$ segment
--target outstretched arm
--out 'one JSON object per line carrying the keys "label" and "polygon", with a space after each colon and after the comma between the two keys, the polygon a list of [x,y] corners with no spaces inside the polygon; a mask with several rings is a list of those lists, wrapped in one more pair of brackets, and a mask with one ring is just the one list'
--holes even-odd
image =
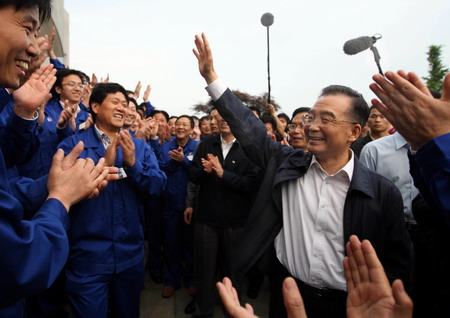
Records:
{"label": "outstretched arm", "polygon": [[208,85],[207,89],[215,102],[214,104],[221,115],[229,125],[233,134],[241,144],[245,153],[255,164],[264,169],[271,158],[282,151],[286,148],[271,140],[267,134],[266,129],[260,120],[254,116],[252,112],[221,82],[214,68],[212,52],[208,41],[204,33],[200,38],[199,34],[195,36],[195,43],[196,47],[193,51],[197,59],[200,73]]}

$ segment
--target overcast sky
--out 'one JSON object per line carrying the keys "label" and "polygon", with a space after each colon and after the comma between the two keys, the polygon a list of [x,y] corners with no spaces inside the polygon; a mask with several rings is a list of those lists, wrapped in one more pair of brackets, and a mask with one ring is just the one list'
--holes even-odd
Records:
{"label": "overcast sky", "polygon": [[196,59],[192,52],[194,35],[205,31],[213,51],[216,71],[231,89],[237,89],[255,95],[263,93],[267,90],[267,59],[266,28],[261,25],[260,18],[266,12],[271,12],[276,20],[270,28],[270,43],[272,96],[289,116],[295,108],[302,106],[312,106],[322,88],[331,84],[341,84],[349,86],[363,93],[368,103],[374,96],[368,88],[372,75],[378,71],[370,49],[350,57],[341,50],[347,40],[361,36],[371,36],[378,32],[384,37],[375,44],[380,52],[382,71],[404,69],[426,77],[428,68],[426,53],[429,45],[443,45],[443,60],[445,65],[450,66],[450,0],[409,0],[343,1],[321,0],[311,1],[289,0],[127,0],[65,0],[65,7],[70,17],[70,66],[90,74],[94,73],[103,78],[109,72],[111,80],[133,90],[138,80],[152,85],[150,100],[157,108],[166,110],[171,115],[191,114],[192,105],[210,100],[204,88],[205,83],[198,72]]}

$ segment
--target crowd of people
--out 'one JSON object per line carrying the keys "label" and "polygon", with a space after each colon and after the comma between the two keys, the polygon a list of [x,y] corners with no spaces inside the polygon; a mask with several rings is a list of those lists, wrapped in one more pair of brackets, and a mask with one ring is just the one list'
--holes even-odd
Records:
{"label": "crowd of people", "polygon": [[227,313],[233,317],[254,317],[252,306],[241,307],[239,299],[245,285],[248,298],[256,298],[266,276],[270,283],[270,317],[425,317],[450,315],[447,267],[449,263],[450,179],[450,74],[445,78],[443,92],[431,92],[414,73],[394,72],[374,76],[370,87],[379,98],[371,101],[371,108],[358,91],[342,85],[325,86],[313,107],[298,107],[291,116],[277,113],[273,105],[267,104],[265,112],[243,105],[215,72],[211,48],[205,35],[196,36],[194,53],[214,106],[201,118],[187,114],[170,114],[150,103],[151,86],[147,86],[141,97],[141,82],[131,91],[113,82],[64,66],[53,52],[54,30],[48,35],[39,35],[40,24],[51,16],[51,0],[0,1],[0,231],[2,258],[0,262],[0,317],[139,317],[142,290],[146,273],[157,284],[161,284],[161,297],[171,298],[183,285],[192,297],[184,312],[195,317],[213,317],[217,289]]}

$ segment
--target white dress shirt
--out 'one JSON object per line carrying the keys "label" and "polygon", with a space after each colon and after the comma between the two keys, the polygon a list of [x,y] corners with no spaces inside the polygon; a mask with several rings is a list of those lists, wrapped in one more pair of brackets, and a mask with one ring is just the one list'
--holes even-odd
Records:
{"label": "white dress shirt", "polygon": [[221,146],[222,150],[223,158],[225,160],[229,152],[233,145],[236,140],[235,138],[229,143],[226,142],[222,137],[222,135],[220,135]]}
{"label": "white dress shirt", "polygon": [[[351,158],[343,168],[333,175],[328,175],[314,157],[308,170],[303,177],[282,184],[282,203],[283,227],[275,240],[275,248],[278,259],[288,270],[290,274],[311,286],[319,288],[331,288],[341,290],[347,290],[347,286],[342,263],[344,256],[344,240],[343,213],[345,201],[352,177],[354,165],[354,155],[350,148]],[[227,88],[219,77],[205,88],[214,101],[220,98]]]}

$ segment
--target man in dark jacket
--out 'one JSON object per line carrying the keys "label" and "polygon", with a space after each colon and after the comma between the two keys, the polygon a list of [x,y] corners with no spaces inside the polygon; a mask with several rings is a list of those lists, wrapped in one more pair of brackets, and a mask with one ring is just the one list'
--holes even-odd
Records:
{"label": "man in dark jacket", "polygon": [[389,181],[362,166],[349,148],[360,134],[363,121],[367,118],[368,107],[361,94],[345,86],[333,85],[325,88],[309,113],[303,119],[309,154],[273,142],[266,134],[264,127],[253,115],[231,92],[218,77],[214,70],[211,50],[205,37],[196,36],[197,51],[193,50],[198,60],[200,72],[208,84],[207,89],[221,115],[229,124],[233,133],[250,159],[264,170],[264,178],[254,205],[251,210],[234,260],[238,275],[242,275],[268,250],[275,250],[276,255],[273,264],[271,303],[271,316],[276,317],[286,316],[281,295],[281,284],[286,275],[294,276],[301,291],[308,317],[346,317],[346,284],[342,262],[345,255],[345,245],[352,234],[371,241],[390,279],[401,278],[406,284],[410,283],[413,259],[411,243],[404,224],[402,199],[399,190]]}
{"label": "man in dark jacket", "polygon": [[199,191],[194,218],[194,268],[197,285],[195,316],[212,316],[214,307],[216,270],[218,266],[222,271],[222,275],[231,276],[232,260],[231,256],[236,245],[236,240],[240,234],[245,222],[258,186],[260,169],[247,158],[239,143],[232,134],[227,123],[218,113],[215,118],[219,127],[220,134],[203,140],[199,145],[193,160],[193,164],[189,174],[190,181],[199,185]]}

